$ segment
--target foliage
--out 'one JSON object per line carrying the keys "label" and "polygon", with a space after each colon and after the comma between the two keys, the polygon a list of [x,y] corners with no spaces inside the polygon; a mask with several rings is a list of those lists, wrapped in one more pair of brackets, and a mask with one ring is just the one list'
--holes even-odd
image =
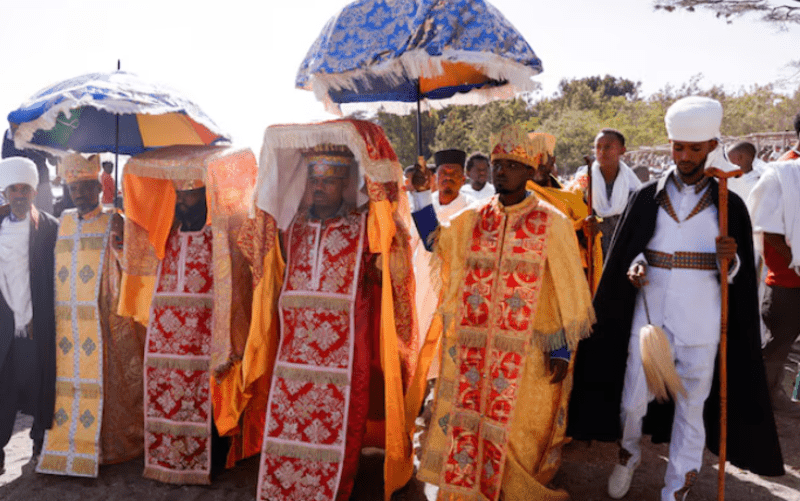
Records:
{"label": "foliage", "polygon": [[[583,156],[592,150],[594,137],[602,127],[613,127],[625,134],[628,152],[643,147],[663,145],[668,142],[663,119],[667,108],[676,100],[689,95],[704,95],[720,100],[725,111],[721,132],[726,136],[742,136],[753,133],[791,130],[793,117],[800,111],[800,86],[790,95],[779,93],[771,84],[730,92],[719,86],[704,88],[701,84],[703,76],[699,73],[680,86],[666,86],[648,97],[641,95],[639,82],[607,75],[561,81],[555,95],[534,100],[528,96],[506,101],[496,101],[483,106],[450,106],[422,114],[423,139],[426,159],[439,149],[458,148],[470,153],[479,151],[490,154],[492,134],[507,124],[517,123],[532,131],[548,132],[556,136],[556,153],[560,174],[569,174],[584,163]],[[380,111],[374,119],[383,126],[403,165],[414,163],[416,156],[416,124],[415,113],[401,117]]]}

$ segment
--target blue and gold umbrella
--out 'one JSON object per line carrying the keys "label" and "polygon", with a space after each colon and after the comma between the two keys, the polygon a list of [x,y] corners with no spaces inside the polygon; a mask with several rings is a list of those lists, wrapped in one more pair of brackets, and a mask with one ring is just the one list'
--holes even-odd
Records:
{"label": "blue and gold umbrella", "polygon": [[312,91],[334,113],[344,103],[387,102],[416,103],[418,114],[420,100],[448,100],[447,104],[483,104],[494,99],[510,98],[519,92],[535,90],[539,85],[531,79],[542,71],[542,63],[522,36],[494,6],[482,0],[359,0],[348,5],[327,24],[301,64],[296,80],[296,87]]}

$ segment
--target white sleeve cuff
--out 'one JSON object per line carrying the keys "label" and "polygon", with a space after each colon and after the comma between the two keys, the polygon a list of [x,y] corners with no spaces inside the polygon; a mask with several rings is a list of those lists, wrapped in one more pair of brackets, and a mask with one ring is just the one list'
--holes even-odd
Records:
{"label": "white sleeve cuff", "polygon": [[728,272],[728,284],[733,284],[734,279],[738,272],[740,268],[741,262],[739,258],[738,254],[736,254],[733,261],[731,266]]}

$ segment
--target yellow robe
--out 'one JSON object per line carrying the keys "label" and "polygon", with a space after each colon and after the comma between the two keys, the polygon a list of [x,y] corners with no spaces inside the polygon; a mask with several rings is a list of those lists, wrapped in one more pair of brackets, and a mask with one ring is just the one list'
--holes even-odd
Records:
{"label": "yellow robe", "polygon": [[437,384],[433,416],[423,447],[418,479],[439,485],[439,500],[497,500],[502,491],[506,499],[568,499],[566,492],[547,489],[560,464],[560,448],[567,440],[565,436],[567,404],[571,387],[571,364],[568,376],[561,384],[550,384],[549,366],[545,364],[546,353],[566,345],[573,351],[580,339],[588,335],[594,319],[591,298],[581,264],[574,228],[562,213],[532,195],[518,205],[504,208],[495,197],[487,206],[467,211],[438,230],[435,254],[440,264],[441,289],[438,309],[421,354],[417,377],[407,400],[409,413],[417,407],[432,349],[441,335],[441,372]]}
{"label": "yellow robe", "polygon": [[142,372],[144,328],[130,319],[115,315],[120,271],[117,257],[108,240],[112,212],[104,212],[100,206],[80,219],[74,210],[62,214],[56,250],[56,400],[53,426],[47,433],[37,472],[96,477],[99,465],[125,461],[140,455],[143,449]]}
{"label": "yellow robe", "polygon": [[[527,189],[533,191],[541,198],[551,204],[565,214],[573,223],[575,231],[583,230],[585,220],[589,215],[589,210],[580,192],[566,190],[562,188],[542,187],[530,180],[527,185]],[[598,230],[594,236],[594,240],[592,248],[592,262],[593,266],[592,295],[595,292],[602,272],[603,258],[601,243],[601,234]],[[583,268],[588,270],[589,257],[587,248],[582,245],[580,249]]]}

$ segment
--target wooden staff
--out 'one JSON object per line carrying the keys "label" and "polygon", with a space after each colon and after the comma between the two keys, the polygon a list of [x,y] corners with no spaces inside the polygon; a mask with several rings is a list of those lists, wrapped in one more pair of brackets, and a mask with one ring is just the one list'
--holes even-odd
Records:
{"label": "wooden staff", "polygon": [[[727,351],[728,347],[727,340],[728,314],[728,281],[729,259],[724,257],[720,260],[721,286],[721,319],[719,353],[720,387],[720,437],[718,475],[718,501],[724,501],[725,481],[725,468],[727,452]],[[727,178],[740,174],[741,171],[728,173],[712,168],[708,174],[718,178],[719,186],[719,229],[720,237],[728,236],[728,197]]]}

